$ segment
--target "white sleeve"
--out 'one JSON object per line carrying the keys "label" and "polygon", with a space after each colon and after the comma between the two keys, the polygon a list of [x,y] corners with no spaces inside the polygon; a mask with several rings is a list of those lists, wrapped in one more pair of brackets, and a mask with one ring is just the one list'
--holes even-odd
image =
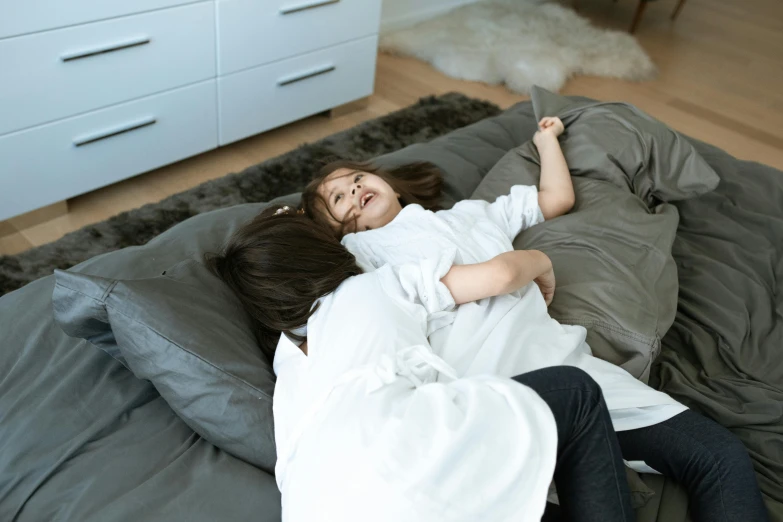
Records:
{"label": "white sleeve", "polygon": [[[302,388],[308,382],[307,369],[307,358],[298,346],[285,334],[281,334],[273,359],[273,369],[276,376],[272,406],[274,423],[274,432],[276,447],[282,455],[291,441],[290,437],[301,410]],[[286,463],[279,459],[276,468],[280,466],[278,476],[283,477],[282,469]]]}
{"label": "white sleeve", "polygon": [[[450,292],[441,280],[452,267],[457,252],[456,248],[448,248],[436,259],[424,259],[419,262],[395,266],[390,269],[400,286],[404,297],[404,301],[422,306],[426,309],[428,314],[453,310],[456,305]],[[357,239],[355,234],[349,234],[343,238],[342,243],[355,257],[360,268],[367,273],[384,267],[388,264],[373,252],[365,242]],[[398,290],[392,294],[400,294]]]}
{"label": "white sleeve", "polygon": [[476,200],[466,200],[455,205],[454,210],[473,214],[479,212],[485,214],[490,220],[501,228],[512,241],[522,231],[544,221],[544,217],[538,202],[538,189],[531,185],[517,185],[512,187],[510,193],[499,197],[492,203]]}
{"label": "white sleeve", "polygon": [[346,248],[355,258],[358,266],[366,273],[371,272],[383,266],[384,262],[380,257],[374,255],[366,242],[357,237],[357,233],[351,233],[344,236],[341,242]]}
{"label": "white sleeve", "polygon": [[534,186],[517,185],[511,188],[510,194],[498,197],[494,203],[490,204],[488,209],[491,219],[502,226],[512,241],[520,232],[544,221],[544,217],[538,202],[538,189]]}
{"label": "white sleeve", "polygon": [[442,253],[438,259],[425,259],[419,262],[393,267],[394,272],[401,286],[407,301],[424,307],[428,314],[455,310],[456,304],[449,290],[441,280],[450,271],[456,256],[456,248],[449,248]]}
{"label": "white sleeve", "polygon": [[438,259],[425,259],[417,263],[413,263],[397,266],[387,265],[380,271],[381,282],[386,293],[406,307],[411,309],[413,313],[421,313],[425,315],[426,323],[426,332],[428,336],[434,332],[453,323],[455,316],[456,304],[450,291],[441,280],[450,270],[457,252],[455,248],[450,248],[442,253]]}

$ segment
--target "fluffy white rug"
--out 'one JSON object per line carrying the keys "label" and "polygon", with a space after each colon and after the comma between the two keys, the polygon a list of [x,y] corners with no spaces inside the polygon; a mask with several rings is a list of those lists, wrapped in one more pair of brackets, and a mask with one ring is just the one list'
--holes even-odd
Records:
{"label": "fluffy white rug", "polygon": [[630,80],[643,80],[653,77],[657,69],[633,36],[623,32],[596,28],[572,10],[556,4],[530,0],[483,0],[456,9],[436,18],[382,36],[380,46],[384,51],[417,57],[430,63],[439,70],[452,77],[495,84],[503,82],[514,91],[527,94],[534,84],[553,91],[558,91],[569,77],[578,74],[614,77]]}

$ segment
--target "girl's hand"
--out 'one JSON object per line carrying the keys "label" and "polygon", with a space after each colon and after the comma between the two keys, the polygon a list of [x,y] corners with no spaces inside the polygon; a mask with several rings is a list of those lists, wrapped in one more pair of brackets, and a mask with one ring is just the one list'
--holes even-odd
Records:
{"label": "girl's hand", "polygon": [[533,280],[538,286],[542,293],[546,303],[547,307],[552,303],[556,284],[554,272],[551,268],[549,270]]}
{"label": "girl's hand", "polygon": [[544,117],[538,122],[539,130],[534,135],[533,140],[535,145],[538,147],[543,140],[549,138],[556,138],[562,134],[564,130],[564,123],[557,117]]}

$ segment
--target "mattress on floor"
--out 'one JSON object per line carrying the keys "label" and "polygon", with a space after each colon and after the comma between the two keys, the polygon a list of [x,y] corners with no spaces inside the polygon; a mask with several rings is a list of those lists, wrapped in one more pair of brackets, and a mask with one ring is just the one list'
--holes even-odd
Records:
{"label": "mattress on floor", "polygon": [[[19,521],[61,520],[98,521],[173,520],[234,522],[242,520],[275,521],[280,519],[279,493],[272,476],[221,451],[197,436],[177,417],[149,383],[137,379],[119,363],[85,341],[69,338],[53,322],[51,309],[52,277],[46,277],[0,299],[0,520]],[[776,284],[783,279],[783,172],[754,163],[739,161],[713,147],[696,142],[696,146],[722,178],[716,192],[677,204],[682,219],[674,249],[680,280],[679,311],[651,373],[651,383],[731,429],[748,446],[773,520],[783,522],[783,417],[783,356],[783,295]],[[505,152],[529,139],[536,129],[531,103],[522,103],[499,115],[427,143],[414,145],[381,159],[386,165],[424,159],[435,162],[448,176],[447,197],[452,201],[467,197]],[[74,270],[106,277],[150,278],[185,258],[199,259],[204,252],[216,250],[238,226],[259,211],[264,205],[252,204],[201,214],[177,225],[148,244],[105,254],[78,265]],[[658,494],[639,511],[639,521],[675,522],[686,519],[687,503],[681,490],[660,477],[644,477]]]}

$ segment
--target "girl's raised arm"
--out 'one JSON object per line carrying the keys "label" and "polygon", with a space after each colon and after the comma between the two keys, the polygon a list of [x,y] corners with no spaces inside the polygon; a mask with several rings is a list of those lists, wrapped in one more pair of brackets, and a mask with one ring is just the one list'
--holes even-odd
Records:
{"label": "girl's raised arm", "polygon": [[562,121],[556,117],[546,117],[539,122],[539,129],[534,136],[533,140],[539,152],[541,169],[538,198],[539,206],[543,215],[546,220],[563,215],[573,208],[575,200],[574,190],[569,170],[557,137],[563,132],[564,127]]}

